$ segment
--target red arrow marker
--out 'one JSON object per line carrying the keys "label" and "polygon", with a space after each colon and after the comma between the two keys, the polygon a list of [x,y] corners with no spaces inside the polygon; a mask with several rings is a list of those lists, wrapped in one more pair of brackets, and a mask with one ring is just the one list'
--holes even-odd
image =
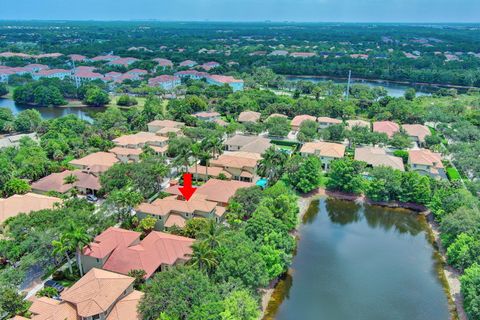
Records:
{"label": "red arrow marker", "polygon": [[179,190],[187,201],[190,199],[197,189],[198,188],[192,187],[192,174],[186,173],[185,174],[184,172],[183,177],[184,186],[179,188]]}

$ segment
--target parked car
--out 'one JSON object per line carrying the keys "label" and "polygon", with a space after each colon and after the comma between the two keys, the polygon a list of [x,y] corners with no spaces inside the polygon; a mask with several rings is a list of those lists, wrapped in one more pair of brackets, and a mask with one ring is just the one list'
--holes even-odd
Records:
{"label": "parked car", "polygon": [[48,280],[44,283],[44,287],[51,287],[55,289],[60,293],[65,289],[64,287],[55,281],[53,280]]}
{"label": "parked car", "polygon": [[95,202],[99,200],[98,199],[95,195],[91,194],[88,194],[86,197],[87,200],[91,202]]}

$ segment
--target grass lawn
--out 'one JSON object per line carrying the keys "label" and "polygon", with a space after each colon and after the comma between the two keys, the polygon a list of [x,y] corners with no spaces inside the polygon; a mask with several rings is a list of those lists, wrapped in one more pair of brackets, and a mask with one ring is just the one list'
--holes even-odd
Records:
{"label": "grass lawn", "polygon": [[447,171],[447,175],[450,181],[454,181],[461,180],[461,178],[460,174],[456,169],[452,167],[449,167],[445,170]]}

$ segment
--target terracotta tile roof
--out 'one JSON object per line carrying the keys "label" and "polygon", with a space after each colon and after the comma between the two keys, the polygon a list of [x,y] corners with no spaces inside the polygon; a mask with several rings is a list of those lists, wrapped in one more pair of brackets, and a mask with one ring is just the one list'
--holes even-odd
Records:
{"label": "terracotta tile roof", "polygon": [[365,127],[370,128],[370,122],[362,120],[356,120],[352,119],[354,120],[346,120],[347,126],[348,128],[352,128],[356,126],[361,127]]}
{"label": "terracotta tile roof", "polygon": [[154,133],[148,132],[137,132],[139,133],[129,135],[125,135],[117,138],[113,140],[114,143],[119,146],[137,145],[154,143],[157,142],[163,143],[167,141],[168,141],[168,139],[164,137],[159,136]]}
{"label": "terracotta tile roof", "polygon": [[37,211],[47,209],[52,209],[56,203],[60,203],[63,201],[61,199],[54,197],[46,196],[33,193],[29,193],[22,195],[14,195],[8,198],[4,199],[0,199],[0,224],[4,222],[8,218],[16,216],[21,213],[29,213],[32,211]]}
{"label": "terracotta tile roof", "polygon": [[152,60],[156,62],[161,66],[173,66],[173,62],[171,60],[162,58],[156,58]]}
{"label": "terracotta tile roof", "polygon": [[122,155],[126,156],[135,155],[139,155],[143,152],[142,149],[127,148],[119,147],[115,147],[111,149],[108,151],[117,155]]}
{"label": "terracotta tile roof", "polygon": [[62,69],[44,69],[39,71],[34,75],[41,76],[47,76],[59,74],[70,74],[71,72],[70,70]]}
{"label": "terracotta tile roof", "polygon": [[128,274],[129,270],[140,269],[146,272],[145,278],[150,278],[157,269],[162,265],[173,265],[179,260],[188,260],[188,255],[192,253],[191,245],[194,243],[194,239],[183,237],[161,232],[152,231],[138,244],[126,247],[120,247],[113,252],[102,268],[123,274]]}
{"label": "terracotta tile roof", "polygon": [[[218,178],[220,174],[224,174],[227,178],[231,178],[232,177],[230,173],[226,171],[222,170],[224,168],[208,166],[208,175],[214,177]],[[196,169],[195,166],[193,166],[188,168],[188,172],[192,174],[195,174],[197,168],[198,175],[206,175],[207,171],[207,170],[206,166],[198,165]]]}
{"label": "terracotta tile roof", "polygon": [[168,148],[168,145],[166,145],[161,147],[155,146],[148,146],[151,148],[156,152],[162,154],[166,152],[167,152]]}
{"label": "terracotta tile roof", "polygon": [[[98,177],[90,173],[79,170],[69,171],[71,170],[67,170],[59,173],[53,173],[31,184],[33,190],[37,190],[43,192],[54,191],[64,193],[68,191],[74,187],[77,187],[95,190],[99,190],[101,187]],[[71,175],[76,176],[78,180],[72,184],[65,184],[65,178]]]}
{"label": "terracotta tile roof", "polygon": [[404,167],[402,158],[388,155],[384,149],[375,147],[364,147],[360,148],[355,148],[355,160],[362,161],[366,162],[374,167],[381,166],[387,166],[397,170],[404,171]]}
{"label": "terracotta tile roof", "polygon": [[397,124],[393,122],[389,121],[377,121],[373,123],[373,131],[375,132],[386,133],[389,138],[391,138],[394,134],[395,133],[400,131],[400,126]]}
{"label": "terracotta tile roof", "polygon": [[155,120],[148,123],[148,125],[163,127],[167,127],[174,128],[183,127],[185,124],[182,122],[175,121],[171,120]]}
{"label": "terracotta tile roof", "polygon": [[320,123],[338,124],[341,124],[342,122],[341,120],[328,117],[318,117],[317,120]]}
{"label": "terracotta tile roof", "polygon": [[107,170],[112,166],[119,161],[114,154],[106,152],[97,152],[88,155],[80,159],[75,159],[71,161],[70,160],[70,164],[79,166],[87,168],[92,172],[96,173],[97,172],[103,172]]}
{"label": "terracotta tile roof", "polygon": [[235,152],[228,154],[223,154],[216,159],[210,160],[210,164],[213,166],[221,167],[225,168],[229,167],[230,168],[236,168],[240,169],[247,168],[255,168],[259,160],[258,158],[252,157],[248,157],[244,154],[240,155]]}
{"label": "terracotta tile roof", "polygon": [[270,115],[269,115],[267,119],[267,120],[271,118],[278,117],[287,118],[289,117],[283,114],[275,113]]}
{"label": "terracotta tile roof", "polygon": [[420,149],[416,150],[409,150],[409,163],[414,164],[424,165],[431,166],[435,168],[443,168],[443,165],[441,159],[441,154],[432,152],[430,150],[426,149]]}
{"label": "terracotta tile roof", "polygon": [[150,203],[142,203],[137,207],[137,211],[155,215],[164,216],[171,214],[173,212],[187,213],[192,214],[198,212],[208,213],[213,211],[215,208],[215,203],[194,197],[193,197],[188,201],[180,200],[170,197],[162,199],[158,199]]}
{"label": "terracotta tile roof", "polygon": [[185,227],[186,223],[186,219],[180,215],[176,214],[173,214],[169,215],[164,225],[165,227],[169,228],[175,226],[181,228]]}
{"label": "terracotta tile roof", "polygon": [[240,79],[237,79],[231,76],[219,75],[209,75],[206,77],[216,82],[223,83],[239,83],[244,81]]}
{"label": "terracotta tile roof", "polygon": [[137,309],[138,303],[145,293],[135,290],[129,294],[116,303],[114,307],[106,319],[107,320],[140,320],[141,316]]}
{"label": "terracotta tile roof", "polygon": [[258,122],[260,119],[261,115],[259,112],[249,111],[244,111],[240,113],[238,119],[239,122]]}
{"label": "terracotta tile roof", "polygon": [[417,137],[421,143],[425,141],[425,137],[431,135],[429,128],[423,125],[419,124],[406,124],[402,125],[402,127],[409,136]]}
{"label": "terracotta tile roof", "polygon": [[113,65],[120,65],[127,66],[132,63],[136,61],[138,61],[138,59],[131,57],[125,57],[127,58],[123,58],[115,59],[109,62],[108,64]]}
{"label": "terracotta tile roof", "polygon": [[217,112],[213,111],[209,112],[200,112],[193,114],[193,116],[203,118],[218,117],[221,115]]}
{"label": "terracotta tile roof", "polygon": [[156,77],[155,77],[148,80],[149,85],[155,85],[160,83],[164,83],[180,81],[180,78],[176,76],[168,75],[161,75]]}
{"label": "terracotta tile roof", "polygon": [[196,61],[190,60],[186,60],[181,62],[180,62],[179,66],[183,67],[185,66],[196,65],[197,63]]}
{"label": "terracotta tile roof", "polygon": [[84,247],[82,254],[88,256],[95,258],[102,259],[111,254],[116,248],[123,247],[127,247],[131,245],[140,240],[141,233],[114,227],[110,227],[99,235],[95,237],[94,241],[87,246]]}
{"label": "terracotta tile roof", "polygon": [[308,115],[296,115],[291,121],[291,126],[300,127],[300,126],[304,121],[308,120],[312,121],[316,121],[317,120],[316,117]]}
{"label": "terracotta tile roof", "polygon": [[85,56],[78,54],[71,54],[67,56],[69,57],[69,58],[74,61],[82,61],[86,59],[86,56]]}
{"label": "terracotta tile roof", "polygon": [[54,299],[46,297],[42,297],[38,298],[34,298],[33,303],[29,309],[29,310],[33,315],[31,319],[34,320],[77,320],[78,318],[76,309],[74,305],[67,303],[58,301]]}
{"label": "terracotta tile roof", "polygon": [[76,305],[78,315],[82,317],[88,317],[108,311],[119,297],[133,284],[134,278],[99,269],[93,268],[71,287],[62,292],[61,296],[63,300]]}
{"label": "terracotta tile roof", "polygon": [[[239,189],[254,186],[254,184],[246,182],[231,180],[227,180],[209,179],[208,181],[197,189],[196,194],[204,195],[207,200],[216,202],[221,203],[228,203],[229,199],[234,196],[235,192]],[[176,195],[181,195],[180,191],[178,190],[179,186],[178,185],[167,188],[165,191],[168,193]]]}
{"label": "terracotta tile roof", "polygon": [[290,55],[293,57],[312,57],[316,55],[316,53],[310,52],[292,52]]}
{"label": "terracotta tile roof", "polygon": [[302,147],[300,151],[301,153],[305,153],[309,154],[329,157],[336,158],[343,158],[345,151],[345,146],[341,144],[325,142],[306,142]]}

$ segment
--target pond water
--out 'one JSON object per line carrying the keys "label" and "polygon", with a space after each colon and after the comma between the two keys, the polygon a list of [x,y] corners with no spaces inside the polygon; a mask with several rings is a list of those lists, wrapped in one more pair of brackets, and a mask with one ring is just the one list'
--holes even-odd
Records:
{"label": "pond water", "polygon": [[39,107],[35,106],[27,105],[16,104],[13,100],[9,99],[0,99],[0,107],[6,108],[11,110],[13,114],[17,114],[22,111],[28,109],[35,109],[39,111],[43,119],[47,120],[73,114],[80,118],[89,122],[93,122],[93,120],[89,114],[93,112],[97,112],[105,110],[103,108],[75,107]]}
{"label": "pond water", "polygon": [[363,206],[351,202],[328,199],[323,199],[312,203],[300,229],[297,252],[289,275],[279,283],[270,302],[265,319],[291,320],[446,320],[450,318],[447,298],[437,272],[441,266],[438,255],[428,240],[427,226],[425,218],[404,210],[396,210],[367,205]]}
{"label": "pond water", "polygon": [[[359,80],[352,80],[351,84],[364,84],[370,87],[384,87],[387,91],[389,96],[396,97],[400,97],[404,96],[405,91],[412,86],[404,85],[399,84],[386,81],[376,82],[377,81]],[[299,81],[301,80],[306,81],[319,82],[332,81],[338,84],[347,84],[347,80],[343,79],[324,77],[305,77],[287,76],[287,81]],[[417,92],[417,96],[429,95],[430,93],[426,91],[425,87],[414,87]]]}

